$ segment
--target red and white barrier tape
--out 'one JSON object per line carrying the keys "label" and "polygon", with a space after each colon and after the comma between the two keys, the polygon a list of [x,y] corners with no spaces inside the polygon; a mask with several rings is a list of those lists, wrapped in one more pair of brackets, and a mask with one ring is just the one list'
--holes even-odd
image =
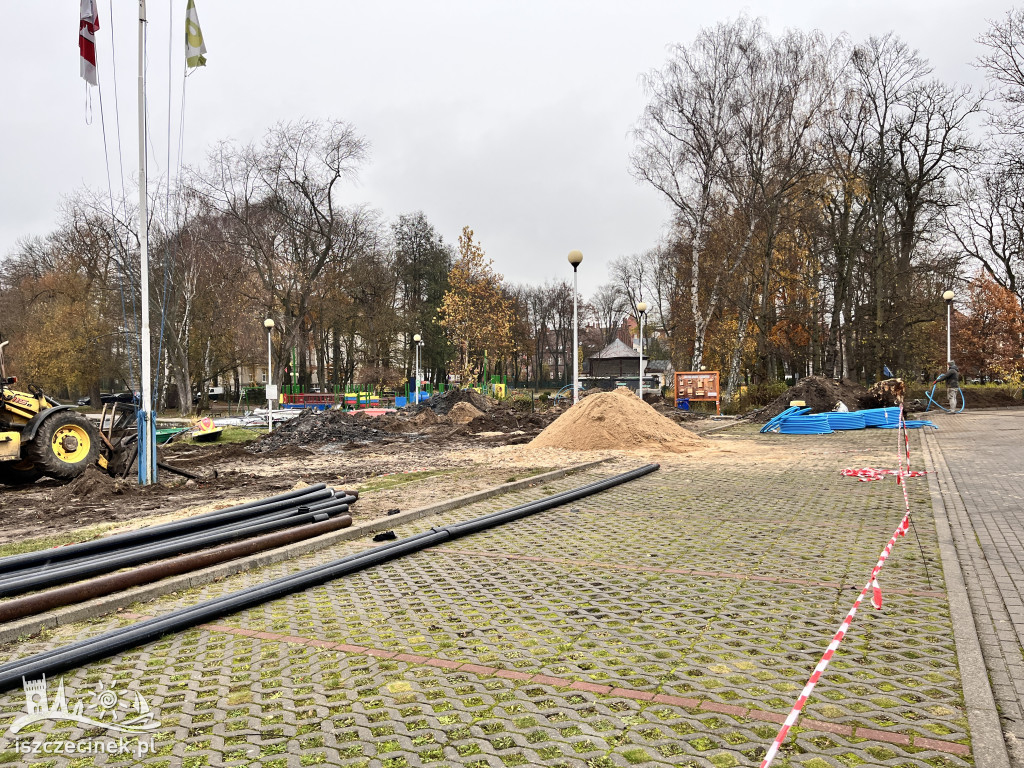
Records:
{"label": "red and white barrier tape", "polygon": [[862,482],[877,480],[882,479],[887,476],[906,477],[915,477],[927,475],[925,471],[912,471],[908,470],[901,473],[899,470],[883,469],[878,469],[867,467],[855,469],[845,469],[840,472],[843,476],[855,477]]}
{"label": "red and white barrier tape", "polygon": [[[864,598],[870,589],[872,593],[871,603],[878,610],[882,605],[882,593],[877,579],[898,538],[905,536],[910,527],[910,505],[904,477],[920,475],[924,472],[910,472],[909,442],[906,438],[906,470],[898,439],[899,470],[875,470],[868,468],[860,470],[844,470],[843,475],[850,474],[862,480],[873,480],[888,475],[896,475],[897,483],[902,487],[905,504],[905,515],[882,551],[869,579],[842,623],[800,694],[759,767],[768,768],[776,756],[790,729],[795,723],[813,691],[845,636]],[[898,433],[907,432],[901,407]],[[877,476],[865,477],[855,473],[876,472]]]}

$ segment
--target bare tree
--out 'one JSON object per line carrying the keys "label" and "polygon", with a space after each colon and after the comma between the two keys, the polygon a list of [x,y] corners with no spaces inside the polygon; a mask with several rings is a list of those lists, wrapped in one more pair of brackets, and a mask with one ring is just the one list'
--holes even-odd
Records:
{"label": "bare tree", "polygon": [[995,90],[991,96],[994,108],[991,112],[995,126],[1000,133],[1019,136],[1024,133],[1024,9],[1015,8],[1008,11],[1000,21],[991,22],[988,30],[976,40],[988,50],[976,59],[976,65],[984,71]]}
{"label": "bare tree", "polygon": [[722,269],[703,263],[709,254],[709,227],[717,211],[733,202],[729,185],[729,171],[737,152],[734,106],[743,96],[744,52],[755,47],[764,33],[760,22],[742,18],[737,21],[701,30],[691,46],[676,45],[665,68],[649,73],[643,80],[650,101],[633,133],[636,144],[631,158],[634,174],[664,194],[676,208],[677,224],[689,249],[686,257],[690,304],[694,326],[692,366],[699,367],[703,359],[706,334],[720,297],[719,292]]}
{"label": "bare tree", "polygon": [[596,290],[589,303],[601,332],[601,336],[605,345],[609,344],[616,338],[618,330],[627,307],[626,301],[619,287],[612,282],[601,286]]}
{"label": "bare tree", "polygon": [[834,63],[841,45],[826,40],[820,33],[787,32],[779,37],[763,35],[745,52],[741,96],[733,107],[738,149],[728,176],[735,205],[730,213],[736,233],[726,273],[739,276],[738,293],[732,297],[737,313],[737,337],[730,354],[725,398],[730,401],[738,388],[740,366],[755,308],[755,297],[760,296],[759,316],[763,326],[774,322],[779,238],[787,235],[790,243],[802,210],[813,203],[804,193],[810,180],[820,172],[820,159],[817,149],[821,140],[821,127],[834,89],[836,74]]}
{"label": "bare tree", "polygon": [[[193,174],[195,186],[213,208],[231,223],[223,232],[226,242],[246,255],[258,277],[268,305],[284,337],[279,349],[306,348],[310,326],[309,301],[316,283],[331,265],[344,268],[370,235],[372,215],[360,207],[344,206],[340,197],[341,184],[354,178],[368,151],[367,143],[349,123],[305,121],[275,125],[260,144],[240,146],[222,142],[210,156],[210,168],[205,175]],[[302,355],[299,375],[304,384],[309,380]]]}
{"label": "bare tree", "polygon": [[959,204],[947,211],[948,228],[961,249],[979,264],[997,284],[1014,293],[1024,308],[1024,179],[1017,169],[1005,164],[989,163],[965,180],[958,188]]}

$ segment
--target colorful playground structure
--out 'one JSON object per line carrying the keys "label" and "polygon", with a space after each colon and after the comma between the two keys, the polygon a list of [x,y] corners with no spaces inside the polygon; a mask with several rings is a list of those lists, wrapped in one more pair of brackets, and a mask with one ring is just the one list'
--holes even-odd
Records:
{"label": "colorful playground structure", "polygon": [[[328,409],[359,410],[385,408],[401,408],[416,402],[416,389],[407,383],[403,390],[398,391],[388,388],[373,389],[361,388],[337,388],[332,392],[307,392],[302,385],[284,385],[280,397],[280,409],[301,409],[324,410]],[[490,376],[490,381],[467,387],[454,387],[473,390],[501,399],[507,395],[507,376]],[[420,385],[419,400],[423,402],[434,396],[446,392],[445,384],[436,385],[424,380]]]}

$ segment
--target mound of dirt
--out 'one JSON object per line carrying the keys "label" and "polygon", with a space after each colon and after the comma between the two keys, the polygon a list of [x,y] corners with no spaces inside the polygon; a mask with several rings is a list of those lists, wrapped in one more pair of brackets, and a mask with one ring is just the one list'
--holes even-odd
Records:
{"label": "mound of dirt", "polygon": [[[449,443],[456,438],[465,438],[464,442],[473,442],[480,433],[497,432],[506,436],[510,442],[522,442],[537,434],[555,418],[556,412],[552,409],[535,413],[517,414],[509,403],[494,403],[471,390],[453,390],[433,397],[430,401],[379,416],[369,416],[365,413],[330,410],[323,412],[306,411],[275,429],[273,433],[248,444],[244,450],[248,453],[263,453],[289,447],[293,449],[303,447],[314,449],[319,445],[346,443],[346,450],[368,445],[426,441],[436,443]],[[488,438],[490,443],[502,441]]]}
{"label": "mound of dirt", "polygon": [[858,384],[847,381],[840,381],[818,376],[809,376],[801,380],[763,409],[758,417],[760,421],[766,422],[789,407],[792,400],[803,400],[813,413],[831,411],[840,400],[851,410],[857,410],[862,397],[866,394],[866,390]]}
{"label": "mound of dirt", "polygon": [[466,424],[472,421],[476,418],[484,415],[484,412],[467,401],[462,401],[455,404],[448,413],[448,417],[454,424]]}
{"label": "mound of dirt", "polygon": [[90,499],[94,500],[132,492],[136,487],[128,481],[114,478],[94,465],[89,465],[82,474],[69,483],[54,490],[51,496],[51,500],[57,502],[65,502],[74,499]]}
{"label": "mound of dirt", "polygon": [[272,433],[253,442],[247,450],[254,453],[261,453],[287,446],[297,445],[301,446],[341,442],[373,442],[396,439],[389,432],[381,428],[383,424],[358,413],[351,414],[343,411],[329,410],[323,412],[305,411],[295,418],[278,427]]}
{"label": "mound of dirt", "polygon": [[707,445],[706,441],[660,414],[624,387],[610,392],[601,392],[586,396],[560,416],[538,435],[529,445],[536,447],[549,447],[579,450],[656,450],[679,453],[691,451]]}
{"label": "mound of dirt", "polygon": [[491,402],[474,390],[451,389],[441,394],[435,395],[423,403],[420,407],[428,408],[437,414],[448,415],[458,403],[467,403],[482,412],[486,412],[492,409]]}

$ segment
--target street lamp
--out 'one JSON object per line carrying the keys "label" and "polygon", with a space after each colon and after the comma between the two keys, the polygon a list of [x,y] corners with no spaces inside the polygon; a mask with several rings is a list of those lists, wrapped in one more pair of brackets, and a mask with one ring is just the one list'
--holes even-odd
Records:
{"label": "street lamp", "polygon": [[951,353],[951,335],[950,331],[951,325],[951,307],[954,297],[954,293],[952,289],[948,289],[942,293],[942,298],[946,301],[947,311],[947,353],[946,360],[947,364],[952,360]]}
{"label": "street lamp", "polygon": [[573,362],[574,366],[573,383],[573,403],[577,404],[579,397],[578,332],[577,283],[577,270],[583,259],[583,254],[578,250],[571,250],[568,255],[568,261],[572,265],[574,273],[573,290]]}
{"label": "street lamp", "polygon": [[643,335],[644,315],[648,307],[647,303],[641,300],[637,305],[639,328],[640,352],[639,383],[638,394],[642,401],[643,398],[642,392],[643,384]]}
{"label": "street lamp", "polygon": [[271,336],[275,323],[274,319],[267,317],[263,323],[267,333],[268,349],[268,362],[266,392],[268,408],[268,434],[272,429],[272,412],[273,410],[272,401],[277,398],[276,387],[273,383],[272,370],[272,355]]}
{"label": "street lamp", "polygon": [[423,345],[421,335],[417,333],[412,337],[415,344],[415,401],[418,405],[420,401],[419,392],[420,381],[419,366],[419,361],[420,349]]}

